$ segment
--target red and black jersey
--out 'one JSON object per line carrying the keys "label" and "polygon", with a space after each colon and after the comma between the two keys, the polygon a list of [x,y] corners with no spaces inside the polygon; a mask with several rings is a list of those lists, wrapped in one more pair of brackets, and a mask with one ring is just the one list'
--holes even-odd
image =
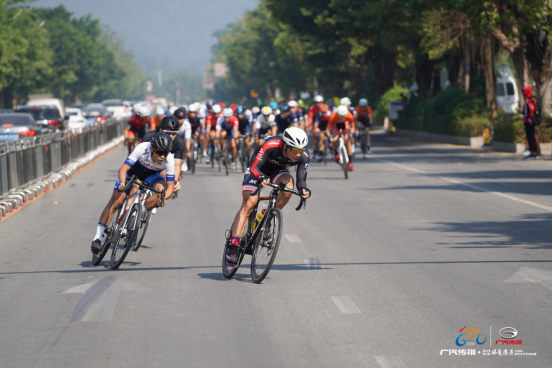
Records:
{"label": "red and black jersey", "polygon": [[130,126],[132,130],[143,130],[150,122],[150,118],[148,117],[145,118],[137,116],[138,115],[134,114],[128,120],[128,126]]}
{"label": "red and black jersey", "polygon": [[296,187],[299,189],[306,187],[306,180],[310,157],[308,151],[305,151],[297,162],[293,162],[289,159],[284,157],[283,152],[283,148],[284,142],[282,136],[276,136],[267,139],[263,145],[255,151],[249,164],[250,172],[257,180],[262,173],[270,177],[273,173],[282,169],[286,169],[287,166],[297,166],[296,179]]}

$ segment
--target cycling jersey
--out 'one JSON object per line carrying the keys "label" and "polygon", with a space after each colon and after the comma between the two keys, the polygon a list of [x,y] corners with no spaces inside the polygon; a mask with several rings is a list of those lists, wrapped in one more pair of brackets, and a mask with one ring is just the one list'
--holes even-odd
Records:
{"label": "cycling jersey", "polygon": [[[150,152],[151,142],[145,142],[138,145],[131,154],[125,161],[125,164],[131,167],[127,173],[130,175],[135,175],[139,180],[143,181],[153,174],[166,170],[167,181],[174,181],[175,176],[174,157],[171,153],[160,165],[152,160],[152,155]],[[154,184],[150,183],[151,187]]]}
{"label": "cycling jersey", "polygon": [[297,122],[303,121],[303,114],[299,108],[297,108],[299,109],[295,112],[290,111],[289,114],[292,118],[294,121],[294,123],[299,123]]}
{"label": "cycling jersey", "polygon": [[193,119],[189,117],[187,119],[189,122],[191,126],[192,134],[193,134],[198,130],[201,128],[201,118],[197,116]]}
{"label": "cycling jersey", "polygon": [[[171,152],[173,155],[175,160],[176,159],[183,159],[183,155],[185,147],[185,142],[183,138],[177,135],[173,140],[173,143]],[[145,143],[149,142],[156,132],[157,131],[149,131],[144,135],[143,140],[144,144]]]}
{"label": "cycling jersey", "polygon": [[367,106],[364,108],[360,106],[357,106],[356,109],[356,114],[357,118],[369,118],[372,114],[372,110],[370,106]]}
{"label": "cycling jersey", "polygon": [[234,136],[234,127],[238,128],[239,124],[238,118],[235,116],[231,116],[229,121],[227,122],[224,117],[220,117],[217,121],[217,125],[216,129],[219,131],[222,130],[226,131],[228,136],[233,138]]}
{"label": "cycling jersey", "polygon": [[150,121],[150,126],[151,130],[156,130],[161,120],[164,116],[154,116]]}
{"label": "cycling jersey", "polygon": [[256,129],[260,131],[264,131],[265,132],[261,134],[267,133],[268,129],[276,126],[275,120],[275,116],[273,114],[269,115],[267,120],[264,115],[260,114],[257,118],[256,123]]}
{"label": "cycling jersey", "polygon": [[329,126],[332,134],[338,134],[341,129],[343,134],[349,133],[351,128],[354,128],[354,119],[352,114],[348,112],[346,116],[345,122],[339,122],[339,116],[337,110],[331,114],[331,115],[328,121],[328,125]]}
{"label": "cycling jersey", "polygon": [[[315,104],[310,107],[308,118],[309,116],[309,124],[312,125],[314,124],[314,120],[317,115],[321,112],[325,113],[329,110],[327,105],[326,104],[322,104],[322,109],[319,109],[316,104]],[[322,114],[321,113],[320,121],[324,121],[328,120],[328,115]]]}
{"label": "cycling jersey", "polygon": [[177,134],[184,139],[187,140],[191,139],[192,131],[191,125],[187,118],[185,119],[183,123],[180,127]]}
{"label": "cycling jersey", "polygon": [[243,192],[254,192],[259,184],[259,176],[263,174],[269,176],[274,183],[282,175],[288,173],[286,166],[297,166],[296,177],[296,187],[301,190],[306,187],[306,180],[310,157],[306,149],[297,162],[293,162],[289,159],[284,157],[283,152],[284,139],[280,136],[275,136],[266,140],[263,145],[256,150],[252,156],[244,177],[242,189]]}
{"label": "cycling jersey", "polygon": [[221,114],[220,112],[217,116],[214,114],[209,114],[206,119],[206,127],[207,131],[211,131],[216,130],[217,119],[221,116]]}
{"label": "cycling jersey", "polygon": [[298,119],[294,117],[293,118],[291,113],[290,112],[286,118],[282,118],[282,114],[277,115],[275,118],[275,122],[277,126],[278,131],[278,135],[284,132],[284,130],[291,126],[292,124],[297,123],[298,123]]}
{"label": "cycling jersey", "polygon": [[242,119],[238,119],[239,124],[239,128],[238,128],[241,135],[246,135],[252,132],[253,123],[253,119],[251,119],[251,116],[245,115]]}
{"label": "cycling jersey", "polygon": [[[316,115],[315,119],[315,123],[318,123],[318,129],[321,130],[326,130],[328,121],[328,118],[329,114],[331,114],[330,111],[326,111],[328,112],[321,112]],[[327,119],[321,119],[321,116],[323,116],[327,118]]]}
{"label": "cycling jersey", "polygon": [[140,139],[144,134],[145,134],[147,130],[147,126],[148,126],[150,122],[150,118],[148,117],[144,119],[143,118],[136,115],[132,115],[128,120],[127,124],[130,128],[130,131],[135,132]]}

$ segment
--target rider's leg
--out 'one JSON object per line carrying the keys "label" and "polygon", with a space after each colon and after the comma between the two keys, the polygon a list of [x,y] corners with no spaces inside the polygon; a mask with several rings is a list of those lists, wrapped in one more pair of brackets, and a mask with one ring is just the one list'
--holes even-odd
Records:
{"label": "rider's leg", "polygon": [[240,208],[235,217],[231,232],[232,237],[240,237],[242,234],[247,223],[247,220],[253,209],[256,206],[259,196],[249,196],[253,192],[247,191],[243,191],[242,194],[243,199],[242,204]]}
{"label": "rider's leg", "polygon": [[[294,189],[294,181],[289,173],[283,173],[280,175],[278,175],[271,181],[276,184],[282,182],[286,183],[286,187],[290,189]],[[283,209],[291,198],[292,193],[288,192],[280,192],[277,198],[276,207],[280,209]]]}
{"label": "rider's leg", "polygon": [[370,132],[369,127],[365,127],[365,134],[367,150],[368,151],[370,150],[371,142],[370,136]]}
{"label": "rider's leg", "polygon": [[236,141],[237,140],[233,139],[230,141],[231,147],[231,153],[233,158],[236,158],[237,154],[237,148]]}
{"label": "rider's leg", "polygon": [[324,136],[324,131],[320,131],[318,134],[319,144],[319,152],[324,152],[324,140],[325,134]]}
{"label": "rider's leg", "polygon": [[[158,200],[161,199],[161,195],[156,193],[146,199],[145,204],[147,209],[150,210],[156,207]],[[166,190],[168,185],[167,186],[167,182],[163,181],[159,181],[153,185],[154,190],[160,191],[164,189]]]}
{"label": "rider's leg", "polygon": [[127,134],[128,139],[127,140],[127,144],[129,155],[131,154],[134,149],[135,135],[133,131],[128,131]]}

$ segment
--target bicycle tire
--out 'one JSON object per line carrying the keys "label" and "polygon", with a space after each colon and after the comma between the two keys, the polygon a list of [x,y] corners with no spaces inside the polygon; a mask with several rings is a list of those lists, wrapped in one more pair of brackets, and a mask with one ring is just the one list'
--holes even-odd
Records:
{"label": "bicycle tire", "polygon": [[[141,212],[139,204],[133,204],[129,211],[130,212],[127,219],[126,224],[122,225],[126,228],[126,235],[123,239],[121,234],[123,230],[122,226],[118,235],[117,240],[113,247],[112,252],[110,263],[111,269],[116,270],[122,263],[133,245],[133,242],[136,238],[136,227],[138,219],[140,216]],[[119,242],[122,240],[125,242],[119,247]]]}
{"label": "bicycle tire", "polygon": [[112,231],[106,237],[102,246],[102,249],[100,253],[94,254],[93,252],[92,263],[95,267],[96,266],[101,262],[110,248],[111,246],[111,238],[115,221],[115,220],[119,218],[120,211],[121,207],[115,211],[110,222],[108,226],[108,228],[112,229]]}
{"label": "bicycle tire", "polygon": [[226,176],[230,175],[229,174],[230,167],[231,161],[230,144],[231,143],[227,141],[226,145],[225,154],[225,164]]}
{"label": "bicycle tire", "polygon": [[242,173],[245,173],[246,167],[246,157],[244,143],[242,142],[240,150],[240,161]]}
{"label": "bicycle tire", "polygon": [[210,153],[209,153],[211,161],[211,168],[214,169],[215,151],[215,145],[212,143],[211,143],[208,145],[211,149]]}
{"label": "bicycle tire", "polygon": [[216,154],[218,165],[218,169],[220,173],[222,168],[222,162],[221,164],[222,159],[222,154],[221,149],[219,144],[217,145],[216,146]]}
{"label": "bicycle tire", "polygon": [[132,251],[137,251],[140,247],[144,238],[151,219],[152,213],[151,211],[148,211],[141,216],[141,220],[139,225],[138,226],[137,243],[132,247]]}
{"label": "bicycle tire", "polygon": [[[270,210],[263,225],[264,228],[270,225],[273,228],[269,230],[267,239],[265,239],[265,230],[260,231],[256,239],[252,251],[251,272],[251,277],[253,282],[259,284],[266,278],[273,264],[277,254],[281,238],[283,225],[282,220],[282,213],[280,209],[276,208]],[[271,246],[267,246],[263,243],[269,240],[273,242],[266,242]]]}
{"label": "bicycle tire", "polygon": [[347,156],[347,151],[345,147],[340,147],[341,155],[340,163],[343,171],[344,171],[345,179],[348,179],[348,160],[346,160]]}
{"label": "bicycle tire", "polygon": [[324,141],[323,158],[324,166],[328,165],[327,164],[327,158],[329,149],[329,145],[328,141],[325,136]]}
{"label": "bicycle tire", "polygon": [[190,162],[190,171],[193,176],[195,173],[195,168],[197,153],[197,147],[193,147],[191,151]]}
{"label": "bicycle tire", "polygon": [[363,132],[361,135],[360,142],[361,150],[363,154],[363,160],[366,160],[367,142],[366,138],[366,134]]}

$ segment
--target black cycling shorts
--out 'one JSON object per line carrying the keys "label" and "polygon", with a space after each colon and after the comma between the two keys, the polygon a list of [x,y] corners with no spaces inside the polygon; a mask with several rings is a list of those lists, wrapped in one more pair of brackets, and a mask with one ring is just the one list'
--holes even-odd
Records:
{"label": "black cycling shorts", "polygon": [[329,120],[324,120],[326,121],[320,121],[318,122],[318,126],[319,130],[324,131],[327,129],[328,121]]}
{"label": "black cycling shorts", "polygon": [[140,129],[136,129],[135,127],[131,126],[129,130],[133,132],[138,139],[142,139],[146,133],[147,131],[147,130],[146,126]]}
{"label": "black cycling shorts", "polygon": [[[242,187],[242,192],[255,192],[260,183],[260,181],[253,176],[250,172],[250,168],[247,168],[244,175]],[[270,179],[272,183],[276,184],[278,179],[283,175],[290,174],[288,170],[284,168],[276,171],[269,175]]]}
{"label": "black cycling shorts", "polygon": [[370,120],[369,118],[357,118],[357,121],[363,125],[365,127],[369,128],[371,127]]}

